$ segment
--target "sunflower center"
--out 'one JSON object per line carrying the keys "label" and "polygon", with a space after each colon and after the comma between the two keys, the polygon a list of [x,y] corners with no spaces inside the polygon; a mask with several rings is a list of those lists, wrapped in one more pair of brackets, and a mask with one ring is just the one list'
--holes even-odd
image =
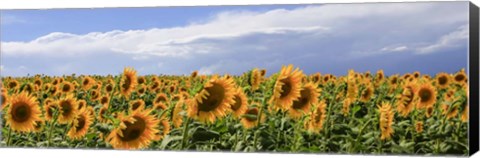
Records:
{"label": "sunflower center", "polygon": [[292,85],[290,81],[290,78],[286,78],[279,81],[283,83],[284,83],[281,88],[282,89],[281,96],[279,97],[283,98],[289,95],[292,89]]}
{"label": "sunflower center", "polygon": [[136,103],[135,101],[132,105],[132,110],[135,110],[139,108],[141,104],[138,100]]}
{"label": "sunflower center", "polygon": [[199,105],[199,109],[200,111],[204,111],[206,112],[211,111],[217,108],[222,102],[225,96],[225,89],[221,85],[214,83],[212,87],[205,88],[209,95],[206,100],[205,100]]}
{"label": "sunflower center", "polygon": [[67,92],[70,90],[70,85],[66,84],[65,84],[62,89],[62,91]]}
{"label": "sunflower center", "polygon": [[122,141],[131,141],[137,139],[142,135],[145,130],[146,126],[146,122],[141,118],[136,116],[134,118],[136,121],[133,123],[132,123],[125,121],[126,128],[121,131],[124,137],[117,135]]}
{"label": "sunflower center", "polygon": [[318,110],[315,114],[315,117],[314,118],[316,123],[320,122],[321,120],[322,113],[319,111]]}
{"label": "sunflower center", "polygon": [[86,78],[83,82],[83,85],[88,85],[89,84],[89,80],[87,79]]}
{"label": "sunflower center", "polygon": [[[259,111],[258,110],[257,108],[251,108],[253,109],[250,109],[245,113],[248,114],[257,116]],[[257,120],[256,117],[247,117],[245,118],[249,121],[256,121]]]}
{"label": "sunflower center", "polygon": [[111,86],[110,84],[106,86],[106,90],[107,92],[111,92],[113,89],[112,84]]}
{"label": "sunflower center", "polygon": [[15,82],[10,82],[9,85],[10,88],[13,88],[17,86],[17,83]]}
{"label": "sunflower center", "polygon": [[456,75],[455,78],[456,81],[461,81],[465,79],[465,76],[460,74],[458,75]]}
{"label": "sunflower center", "polygon": [[13,105],[12,115],[12,119],[16,122],[20,122],[20,123],[24,122],[28,120],[31,114],[31,110],[27,104],[28,103],[21,102]]}
{"label": "sunflower center", "polygon": [[448,81],[446,76],[443,76],[439,77],[438,81],[440,85],[445,85],[447,82]]}
{"label": "sunflower center", "polygon": [[371,90],[368,88],[367,88],[362,95],[362,98],[367,99],[369,99],[371,94]]}
{"label": "sunflower center", "polygon": [[62,109],[62,116],[66,117],[70,115],[72,111],[72,106],[70,102],[66,101],[62,101],[60,105],[61,105]]}
{"label": "sunflower center", "polygon": [[108,98],[106,97],[102,97],[101,102],[101,104],[106,104],[108,102]]}
{"label": "sunflower center", "polygon": [[306,88],[308,89],[304,89],[300,91],[301,95],[299,99],[299,100],[294,101],[292,107],[295,109],[300,109],[308,105],[309,101],[310,103],[312,93],[310,89]]}
{"label": "sunflower center", "polygon": [[232,110],[236,111],[237,110],[241,107],[242,103],[242,102],[241,98],[237,95],[234,96],[234,98],[235,102],[236,103],[231,106]]}
{"label": "sunflower center", "polygon": [[77,119],[78,123],[76,127],[76,132],[78,132],[83,129],[86,123],[86,120],[84,116],[83,115],[79,115],[81,116]]}
{"label": "sunflower center", "polygon": [[130,77],[127,76],[122,86],[122,87],[125,92],[128,88],[129,90],[130,84],[131,86],[131,81]]}
{"label": "sunflower center", "polygon": [[420,100],[423,104],[423,102],[429,102],[427,101],[431,100],[432,96],[431,92],[429,91],[431,90],[425,89],[421,89],[419,92]]}

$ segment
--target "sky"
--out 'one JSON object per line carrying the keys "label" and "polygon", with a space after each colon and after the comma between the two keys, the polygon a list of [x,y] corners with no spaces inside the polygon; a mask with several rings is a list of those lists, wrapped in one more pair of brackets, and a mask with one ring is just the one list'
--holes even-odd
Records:
{"label": "sky", "polygon": [[384,70],[386,75],[407,73],[417,71],[432,75],[441,72],[453,73],[467,67],[468,51],[468,2],[418,2],[416,3],[373,3],[351,4],[296,5],[222,6],[173,7],[127,8],[65,9],[30,10],[1,10],[0,15],[0,72],[2,76],[22,76],[38,74],[53,75],[57,76],[67,74],[113,75],[120,74],[126,66],[135,68],[140,75],[153,74],[182,75],[197,70],[202,74],[227,74],[239,75],[255,67],[267,69],[267,74],[277,73],[283,65],[292,64],[307,74],[319,72],[323,74],[345,75],[350,68],[358,72]]}

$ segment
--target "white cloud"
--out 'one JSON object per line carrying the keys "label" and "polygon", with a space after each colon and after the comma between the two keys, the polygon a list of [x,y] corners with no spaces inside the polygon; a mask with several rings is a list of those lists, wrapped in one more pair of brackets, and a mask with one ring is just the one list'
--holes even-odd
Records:
{"label": "white cloud", "polygon": [[[319,58],[323,61],[334,62],[349,60],[382,54],[406,54],[418,51],[427,52],[436,52],[444,48],[444,45],[461,44],[455,41],[464,37],[464,32],[454,33],[443,36],[468,22],[468,2],[447,3],[398,3],[354,4],[332,4],[317,6],[309,6],[290,10],[278,9],[265,12],[240,11],[222,12],[206,20],[202,19],[188,25],[169,28],[155,28],[147,30],[114,30],[107,32],[93,32],[85,34],[77,34],[54,32],[31,41],[8,41],[2,42],[2,52],[6,58],[17,59],[34,56],[52,63],[47,67],[54,67],[69,65],[68,69],[60,71],[57,67],[56,73],[67,73],[81,70],[85,72],[112,73],[117,72],[123,66],[132,66],[143,67],[144,72],[155,73],[187,73],[197,69],[204,73],[230,72],[235,73],[243,72],[253,67],[262,67],[274,69],[280,68],[279,64],[291,63],[310,64],[302,61]],[[161,67],[156,64],[162,63]]]}
{"label": "white cloud", "polygon": [[421,54],[433,53],[437,51],[442,50],[458,47],[465,46],[468,41],[467,40],[469,36],[469,30],[468,25],[463,25],[456,30],[443,36],[435,43],[418,49],[418,53]]}

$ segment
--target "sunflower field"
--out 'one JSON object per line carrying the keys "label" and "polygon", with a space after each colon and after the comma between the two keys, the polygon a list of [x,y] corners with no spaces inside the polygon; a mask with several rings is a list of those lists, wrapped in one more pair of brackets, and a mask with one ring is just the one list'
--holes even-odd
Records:
{"label": "sunflower field", "polygon": [[369,154],[441,154],[468,155],[468,86],[467,76],[464,69],[452,74],[441,72],[433,76],[416,72],[385,76],[382,69],[373,74],[369,72],[361,73],[351,70],[344,76],[317,73],[308,75],[292,65],[282,67],[281,71],[268,76],[265,69],[256,68],[239,75],[200,75],[196,70],[188,75],[173,76],[169,75],[149,75],[141,76],[132,68],[125,68],[122,74],[102,76],[75,75],[53,76],[38,75],[26,77],[2,77],[1,87],[1,133],[0,146],[8,147],[62,148],[101,149],[153,150],[173,150],[253,152],[329,153],[352,154],[358,153]]}

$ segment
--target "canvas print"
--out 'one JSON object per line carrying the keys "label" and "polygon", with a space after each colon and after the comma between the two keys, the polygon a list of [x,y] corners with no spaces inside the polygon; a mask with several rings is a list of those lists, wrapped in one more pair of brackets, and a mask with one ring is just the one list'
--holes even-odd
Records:
{"label": "canvas print", "polygon": [[186,151],[249,152],[304,153],[435,155],[469,155],[468,129],[469,115],[468,41],[469,35],[468,2],[418,2],[414,3],[374,3],[217,6],[63,9],[29,10],[1,10],[1,131],[0,146],[8,148],[47,148]]}

